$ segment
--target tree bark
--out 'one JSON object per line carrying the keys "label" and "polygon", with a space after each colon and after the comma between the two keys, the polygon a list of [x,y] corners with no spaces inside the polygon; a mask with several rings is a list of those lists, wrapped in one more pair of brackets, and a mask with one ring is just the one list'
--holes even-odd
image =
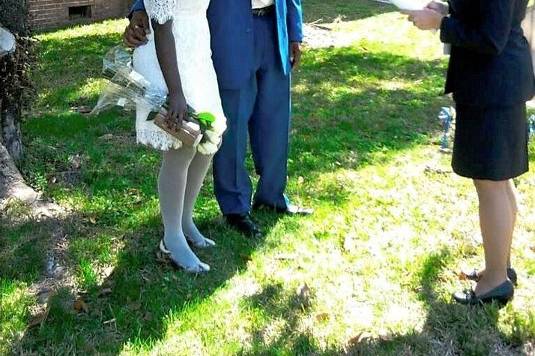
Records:
{"label": "tree bark", "polygon": [[9,198],[19,199],[28,203],[32,203],[38,198],[38,194],[24,183],[24,180],[16,166],[14,160],[19,160],[22,156],[22,147],[19,121],[18,120],[20,112],[16,105],[4,106],[0,99],[0,206]]}
{"label": "tree bark", "polygon": [[21,111],[17,104],[11,104],[0,101],[0,142],[7,150],[15,162],[19,161],[22,157],[23,151],[23,147],[21,138],[20,119]]}
{"label": "tree bark", "polygon": [[7,149],[0,143],[0,205],[10,198],[18,199],[28,203],[34,203],[40,196],[31,188],[24,183],[24,180],[14,163]]}
{"label": "tree bark", "polygon": [[23,104],[31,102],[30,98],[33,92],[31,82],[30,72],[35,59],[33,44],[31,38],[31,32],[28,26],[29,20],[28,0],[0,0],[0,22],[2,26],[15,35],[17,42],[16,52],[0,58],[0,209],[7,198],[14,198],[33,203],[39,196],[35,191],[25,184],[23,178],[15,164],[22,159],[23,149],[20,126]]}

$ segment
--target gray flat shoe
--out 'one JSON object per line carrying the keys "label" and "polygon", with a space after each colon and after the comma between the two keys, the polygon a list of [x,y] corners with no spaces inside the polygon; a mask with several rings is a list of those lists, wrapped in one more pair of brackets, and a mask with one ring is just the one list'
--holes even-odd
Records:
{"label": "gray flat shoe", "polygon": [[202,242],[199,242],[195,241],[188,236],[186,236],[186,240],[193,246],[197,248],[204,249],[209,248],[217,246],[216,245],[215,241],[212,240],[204,237]]}
{"label": "gray flat shoe", "polygon": [[164,256],[176,267],[183,270],[188,273],[193,274],[199,274],[206,273],[210,271],[210,265],[201,262],[196,266],[185,266],[181,264],[173,258],[171,251],[167,250],[164,240],[162,238],[159,245],[159,249]]}

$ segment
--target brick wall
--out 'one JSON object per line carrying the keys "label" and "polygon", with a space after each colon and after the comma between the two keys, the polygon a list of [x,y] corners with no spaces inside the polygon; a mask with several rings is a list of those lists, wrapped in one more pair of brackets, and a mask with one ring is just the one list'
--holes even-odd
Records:
{"label": "brick wall", "polygon": [[[109,18],[116,18],[125,16],[132,1],[133,0],[29,0],[30,12],[33,26],[38,29],[51,28],[72,24],[96,21]],[[88,6],[89,11],[86,13],[87,17],[77,15],[73,14],[69,15],[69,8],[79,7],[81,6]]]}

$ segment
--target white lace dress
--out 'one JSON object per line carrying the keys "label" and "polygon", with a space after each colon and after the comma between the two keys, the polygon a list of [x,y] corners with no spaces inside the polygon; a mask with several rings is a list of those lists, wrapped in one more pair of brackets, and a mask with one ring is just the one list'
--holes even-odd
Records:
{"label": "white lace dress", "polygon": [[[210,40],[210,33],[206,13],[210,0],[144,0],[145,7],[150,18],[161,24],[173,19],[173,32],[176,44],[177,59],[183,91],[188,104],[198,112],[211,112],[217,119],[209,133],[220,141],[226,126],[226,122],[221,103],[216,75],[211,57]],[[160,150],[178,149],[182,146],[181,142],[158,127],[151,121],[145,121],[149,113],[147,109],[138,106],[136,123],[137,139],[138,143],[148,145]],[[167,87],[157,58],[153,33],[152,30],[147,44],[135,50],[134,55],[134,69],[160,90],[167,92]],[[204,154],[212,154],[216,152],[219,145],[210,143],[198,145],[198,151]]]}

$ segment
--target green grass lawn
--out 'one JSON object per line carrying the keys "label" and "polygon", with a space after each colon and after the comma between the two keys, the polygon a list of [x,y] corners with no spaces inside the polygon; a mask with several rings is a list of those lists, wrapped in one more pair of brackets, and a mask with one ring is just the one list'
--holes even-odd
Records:
{"label": "green grass lawn", "polygon": [[[288,193],[294,200],[316,209],[314,216],[305,218],[282,217],[266,212],[255,215],[268,232],[264,240],[249,241],[223,225],[208,177],[198,203],[196,218],[202,230],[219,244],[215,249],[198,253],[213,269],[208,275],[195,277],[172,269],[156,260],[156,246],[162,235],[156,184],[160,153],[136,145],[132,117],[115,111],[91,118],[77,113],[73,108],[94,105],[103,82],[100,78],[101,58],[108,48],[118,43],[126,21],[120,20],[40,34],[40,66],[35,72],[39,95],[24,125],[26,156],[21,169],[29,183],[69,211],[63,223],[65,242],[60,247],[73,278],[50,299],[47,317],[40,326],[28,327],[38,303],[30,288],[43,279],[48,251],[53,243],[48,222],[24,217],[25,207],[13,205],[3,219],[0,232],[0,353],[76,354],[293,355],[384,354],[489,355],[532,354],[535,349],[535,172],[528,173],[516,181],[522,196],[522,208],[514,243],[514,264],[521,276],[514,301],[505,308],[472,309],[452,304],[450,293],[468,286],[456,277],[461,267],[480,267],[482,260],[475,193],[470,182],[451,173],[448,156],[438,153],[439,124],[436,118],[439,108],[452,102],[441,95],[446,64],[436,35],[417,31],[390,7],[369,1],[305,1],[308,22],[319,21],[336,31],[357,34],[353,45],[343,48],[307,49],[301,69],[294,75],[294,112]],[[78,313],[73,307],[73,300],[81,295],[88,309]],[[530,161],[535,165],[535,145],[530,145]],[[298,293],[306,285],[309,289],[307,298]]]}

